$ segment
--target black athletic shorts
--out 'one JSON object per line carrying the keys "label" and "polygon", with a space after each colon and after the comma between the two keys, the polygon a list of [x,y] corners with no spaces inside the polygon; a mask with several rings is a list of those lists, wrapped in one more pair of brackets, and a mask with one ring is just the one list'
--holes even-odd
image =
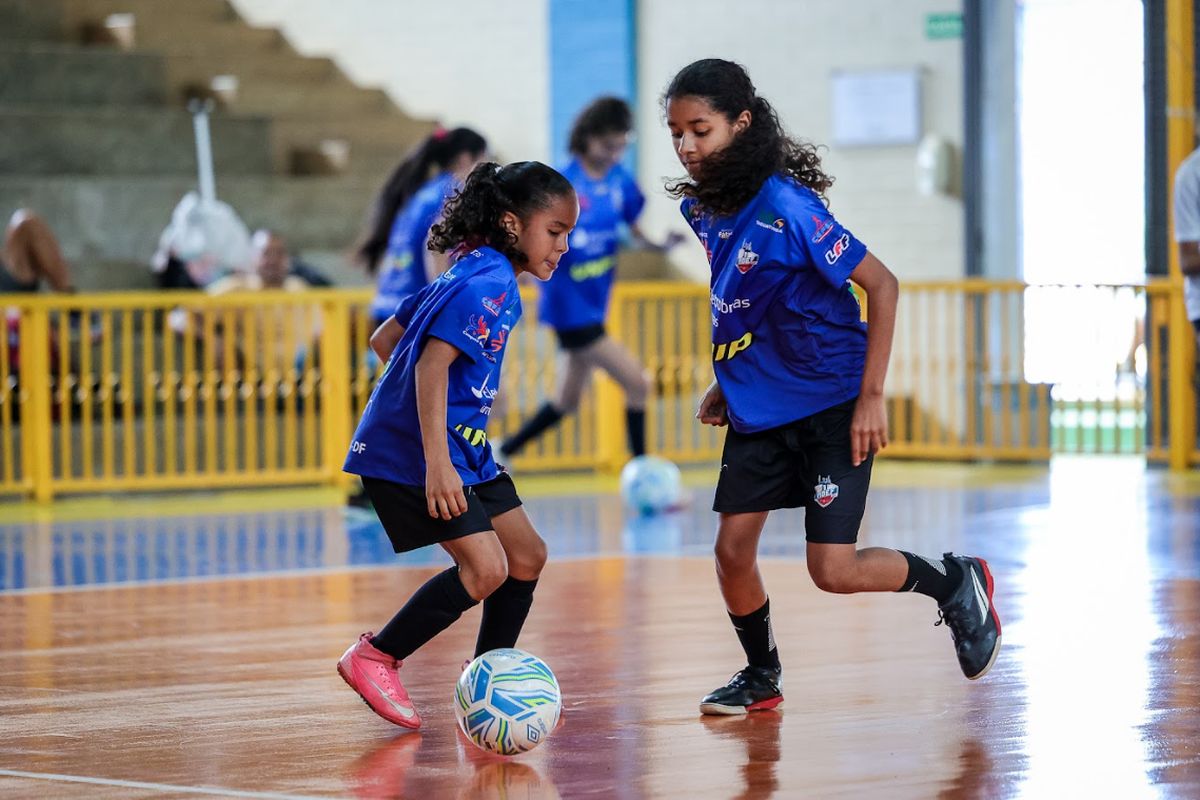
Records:
{"label": "black athletic shorts", "polygon": [[855,468],[851,459],[850,429],[856,398],[786,425],[753,434],[742,434],[730,427],[726,435],[713,510],[722,513],[762,512],[783,508],[805,507],[806,541],[820,543],[854,543],[863,517],[873,461],[872,455]]}
{"label": "black athletic shorts", "polygon": [[606,335],[604,323],[597,323],[586,327],[555,331],[561,350],[576,350],[585,348],[598,341]]}
{"label": "black athletic shorts", "polygon": [[468,508],[463,514],[450,520],[430,516],[424,487],[399,484],[377,478],[363,477],[362,482],[393,546],[395,552],[399,553],[493,529],[491,519],[523,504],[508,473],[500,473],[496,478],[480,484],[464,487]]}

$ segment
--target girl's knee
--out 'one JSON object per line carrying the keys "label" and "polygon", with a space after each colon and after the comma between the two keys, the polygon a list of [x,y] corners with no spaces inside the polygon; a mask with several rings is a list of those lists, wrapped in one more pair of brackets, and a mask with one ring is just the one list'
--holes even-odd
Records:
{"label": "girl's knee", "polygon": [[842,563],[829,560],[817,560],[809,559],[807,563],[810,575],[817,588],[830,593],[851,593],[855,591],[853,572]]}
{"label": "girl's knee", "polygon": [[756,562],[756,553],[755,549],[731,542],[723,541],[719,539],[713,549],[718,571],[723,574],[730,574],[752,569]]}
{"label": "girl's knee", "polygon": [[510,555],[508,561],[508,574],[521,580],[534,580],[538,578],[548,559],[548,550],[544,540],[538,537],[535,543],[526,547],[518,554]]}
{"label": "girl's knee", "polygon": [[461,581],[468,592],[474,599],[481,600],[490,595],[504,583],[508,576],[509,569],[506,558],[501,554],[499,558],[492,558],[478,563],[460,564],[459,568]]}

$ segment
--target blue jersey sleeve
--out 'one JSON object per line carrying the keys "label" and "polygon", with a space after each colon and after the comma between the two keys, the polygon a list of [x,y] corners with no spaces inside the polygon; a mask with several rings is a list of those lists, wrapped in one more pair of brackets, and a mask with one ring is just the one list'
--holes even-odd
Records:
{"label": "blue jersey sleeve", "polygon": [[397,307],[393,315],[398,324],[402,327],[408,328],[415,312],[429,293],[431,284],[430,283],[417,292],[411,294],[404,298]]}
{"label": "blue jersey sleeve", "polygon": [[437,312],[426,331],[426,335],[436,337],[453,345],[472,361],[477,362],[489,349],[491,341],[495,338],[493,328],[498,327],[499,309],[505,304],[508,288],[497,280],[478,279],[465,284],[455,293],[447,297],[445,305]]}
{"label": "blue jersey sleeve", "polygon": [[834,287],[842,286],[867,253],[867,248],[837,221],[814,191],[787,181],[777,200],[786,214],[789,246],[799,253],[804,253],[824,280]]}
{"label": "blue jersey sleeve", "polygon": [[637,220],[645,206],[645,198],[632,175],[622,167],[618,167],[622,197],[621,217],[626,224],[631,225]]}

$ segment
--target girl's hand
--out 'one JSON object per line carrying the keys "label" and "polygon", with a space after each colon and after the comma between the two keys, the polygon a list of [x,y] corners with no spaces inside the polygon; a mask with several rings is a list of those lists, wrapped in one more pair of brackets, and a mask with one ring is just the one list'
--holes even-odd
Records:
{"label": "girl's hand", "polygon": [[427,463],[425,487],[429,513],[431,517],[449,520],[466,512],[468,507],[463,488],[462,480],[451,463],[448,461],[440,463]]}
{"label": "girl's hand", "polygon": [[726,401],[718,383],[714,381],[703,396],[695,417],[704,424],[716,426],[725,426],[729,423]]}
{"label": "girl's hand", "polygon": [[858,466],[870,455],[886,447],[888,443],[887,432],[887,413],[883,395],[860,395],[856,403],[852,419],[850,434],[853,466]]}

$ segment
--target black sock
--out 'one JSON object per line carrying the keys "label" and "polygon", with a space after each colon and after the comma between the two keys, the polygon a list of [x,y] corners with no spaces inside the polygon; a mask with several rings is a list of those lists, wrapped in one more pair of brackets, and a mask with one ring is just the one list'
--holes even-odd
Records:
{"label": "black sock", "polygon": [[416,591],[401,610],[372,638],[371,643],[378,649],[398,659],[403,660],[452,624],[466,611],[479,603],[469,595],[462,582],[457,565],[440,573],[429,580]]}
{"label": "black sock", "polygon": [[769,599],[762,607],[744,616],[729,615],[745,652],[750,666],[779,670],[781,665],[770,622]]}
{"label": "black sock", "polygon": [[524,423],[514,435],[505,439],[501,448],[502,455],[507,457],[517,453],[530,441],[540,435],[546,430],[555,425],[562,419],[563,414],[554,407],[552,403],[547,402],[530,418]]}
{"label": "black sock", "polygon": [[962,577],[961,568],[952,561],[928,558],[903,551],[899,551],[905,558],[908,563],[909,572],[904,584],[898,591],[903,592],[914,591],[931,597],[939,603],[943,602],[953,593]]}
{"label": "black sock", "polygon": [[492,649],[515,647],[519,635],[531,607],[537,580],[524,581],[509,576],[503,584],[484,601],[480,626],[475,653],[476,657]]}
{"label": "black sock", "polygon": [[626,408],[626,414],[627,432],[629,445],[631,453],[634,457],[645,455],[645,411]]}

